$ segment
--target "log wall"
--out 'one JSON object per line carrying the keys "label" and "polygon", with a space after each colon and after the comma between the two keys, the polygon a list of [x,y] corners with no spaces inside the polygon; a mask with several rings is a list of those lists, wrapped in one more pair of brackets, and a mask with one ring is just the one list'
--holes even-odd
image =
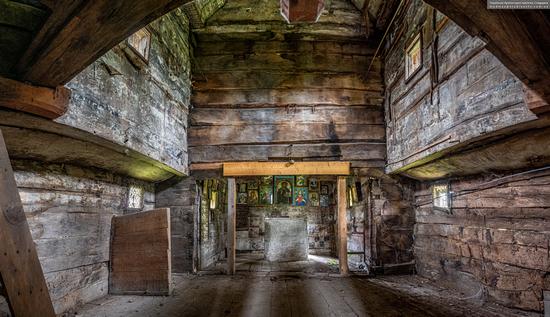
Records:
{"label": "log wall", "polygon": [[72,96],[67,113],[55,121],[84,130],[116,144],[121,145],[145,155],[174,169],[182,174],[188,174],[187,147],[187,116],[191,91],[190,70],[189,22],[180,8],[147,26],[151,34],[151,43],[148,63],[140,61],[139,57],[130,53],[124,42],[118,45],[87,68],[66,85],[72,90]]}
{"label": "log wall", "polygon": [[129,184],[144,187],[144,210],[154,208],[154,195],[152,185],[100,170],[86,169],[69,165],[47,165],[39,162],[23,161],[12,161],[16,179],[23,205],[56,313],[61,313],[78,304],[85,303],[108,294],[108,270],[111,222],[112,215],[121,215],[127,212],[136,212],[126,209]]}
{"label": "log wall", "polygon": [[452,207],[450,213],[432,208],[431,184],[424,183],[415,191],[416,215],[414,250],[419,274],[434,279],[447,286],[459,289],[467,297],[484,297],[510,307],[543,312],[543,290],[550,290],[550,252],[549,248],[550,242],[550,170],[516,175],[503,175],[488,177],[479,176],[451,181]]}
{"label": "log wall", "polygon": [[333,1],[329,10],[324,11],[318,23],[288,26],[279,12],[278,1],[230,1],[208,20],[208,27],[193,30],[198,43],[194,53],[196,61],[193,67],[194,92],[192,98],[193,109],[190,114],[189,145],[191,163],[207,163],[232,161],[279,160],[291,157],[301,160],[353,160],[353,166],[383,167],[385,158],[385,134],[382,107],[382,83],[379,63],[375,63],[375,70],[366,77],[365,71],[374,53],[374,49],[367,40],[361,13],[348,1]]}
{"label": "log wall", "polygon": [[166,207],[170,208],[171,225],[172,272],[177,273],[186,273],[193,272],[195,268],[194,261],[196,257],[194,252],[195,242],[198,238],[198,218],[200,211],[200,207],[199,190],[196,179],[192,177],[187,177],[182,179],[178,179],[173,182],[167,182],[156,185],[156,208],[162,208]]}
{"label": "log wall", "polygon": [[[387,87],[385,100],[387,132],[387,172],[404,171],[411,163],[420,162],[430,156],[450,148],[466,143],[470,140],[510,126],[536,119],[535,115],[530,112],[524,101],[524,92],[522,84],[497,58],[485,49],[485,44],[482,39],[470,36],[458,26],[438,13],[434,27],[434,11],[420,0],[410,1],[402,14],[392,28],[386,42],[385,61],[385,83]],[[422,64],[419,70],[409,78],[405,78],[405,51],[408,44],[418,33],[422,35]],[[419,176],[427,178],[441,175],[436,171],[428,171]]]}

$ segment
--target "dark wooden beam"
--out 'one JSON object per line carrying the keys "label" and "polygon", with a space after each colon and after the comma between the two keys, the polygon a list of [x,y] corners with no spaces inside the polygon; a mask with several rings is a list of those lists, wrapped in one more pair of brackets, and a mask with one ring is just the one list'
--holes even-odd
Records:
{"label": "dark wooden beam", "polygon": [[70,98],[71,93],[68,88],[61,86],[54,89],[50,88],[34,86],[9,79],[0,77],[0,106],[33,114],[43,117],[51,119],[57,118],[66,112]]}
{"label": "dark wooden beam", "polygon": [[138,1],[126,0],[115,1],[103,0],[90,1],[80,0],[61,0],[56,2],[52,13],[17,65],[16,70],[19,79],[43,86],[54,87],[64,84],[114,46],[141,28],[163,15],[190,0],[142,0]]}
{"label": "dark wooden beam", "polygon": [[424,0],[429,4],[449,17],[471,35],[479,37],[488,43],[486,47],[493,54],[524,83],[544,100],[549,102],[550,96],[550,59],[548,53],[550,45],[550,20],[549,15],[542,10],[487,10],[487,0]]}
{"label": "dark wooden beam", "polygon": [[33,316],[54,317],[55,315],[47,286],[31,234],[24,211],[3,137],[0,131],[0,258],[0,274],[7,298],[15,316]]}

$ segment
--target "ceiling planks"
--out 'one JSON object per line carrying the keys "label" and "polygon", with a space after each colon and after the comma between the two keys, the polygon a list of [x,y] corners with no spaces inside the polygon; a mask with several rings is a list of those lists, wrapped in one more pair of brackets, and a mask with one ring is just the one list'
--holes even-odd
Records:
{"label": "ceiling planks", "polygon": [[48,87],[54,87],[64,84],[103,54],[133,33],[164,14],[189,1],[190,0],[148,0],[136,1],[126,0],[116,1],[100,0],[94,1],[74,0],[62,0],[56,2],[52,13],[19,62],[16,68],[17,79]]}

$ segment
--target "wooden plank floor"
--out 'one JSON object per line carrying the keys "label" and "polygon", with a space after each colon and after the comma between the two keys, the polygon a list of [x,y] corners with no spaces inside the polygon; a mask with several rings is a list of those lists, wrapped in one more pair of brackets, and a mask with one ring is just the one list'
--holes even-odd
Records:
{"label": "wooden plank floor", "polygon": [[[369,279],[358,277],[348,277],[308,276],[301,273],[282,273],[273,272],[263,275],[241,273],[234,276],[218,275],[174,275],[174,295],[166,297],[109,296],[78,308],[75,312],[77,316],[93,317],[140,316],[311,316],[465,316],[473,317],[512,316],[535,316],[531,314],[513,311],[494,305],[481,305],[476,301],[446,298],[442,291],[412,276],[403,277],[406,281],[393,280],[389,282],[379,279]],[[409,285],[405,289],[402,285]]]}
{"label": "wooden plank floor", "polygon": [[[338,259],[330,257],[322,256],[309,255],[308,260],[287,262],[270,262],[263,259],[263,254],[253,253],[243,253],[241,254],[237,254],[236,261],[236,271],[241,273],[246,272],[301,272],[311,274],[315,273],[320,274],[336,274],[339,272],[338,265]],[[202,273],[222,273],[226,271],[227,265],[225,261],[220,261],[205,269]]]}

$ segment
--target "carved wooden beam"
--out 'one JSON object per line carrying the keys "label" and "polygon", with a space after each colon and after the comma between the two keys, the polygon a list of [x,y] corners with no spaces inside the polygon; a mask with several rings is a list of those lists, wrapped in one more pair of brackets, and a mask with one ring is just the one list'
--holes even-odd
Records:
{"label": "carved wooden beam", "polygon": [[542,10],[487,10],[487,0],[424,0],[429,4],[449,17],[471,35],[478,36],[487,42],[487,49],[492,53],[523,82],[531,89],[537,93],[539,97],[548,102],[550,98],[550,59],[548,53],[550,46],[550,32],[545,32],[541,28],[550,24],[550,17]]}
{"label": "carved wooden beam", "polygon": [[52,13],[17,65],[16,70],[19,79],[43,86],[54,87],[64,84],[114,46],[150,22],[190,0],[142,0],[138,1],[128,0],[113,1],[105,0],[86,1],[82,0],[61,0],[56,2]]}
{"label": "carved wooden beam", "polygon": [[0,77],[0,107],[3,107],[26,112],[50,119],[54,119],[62,115],[66,112],[70,99],[71,92],[68,88],[61,86],[54,89],[50,88],[34,86],[9,79]]}

